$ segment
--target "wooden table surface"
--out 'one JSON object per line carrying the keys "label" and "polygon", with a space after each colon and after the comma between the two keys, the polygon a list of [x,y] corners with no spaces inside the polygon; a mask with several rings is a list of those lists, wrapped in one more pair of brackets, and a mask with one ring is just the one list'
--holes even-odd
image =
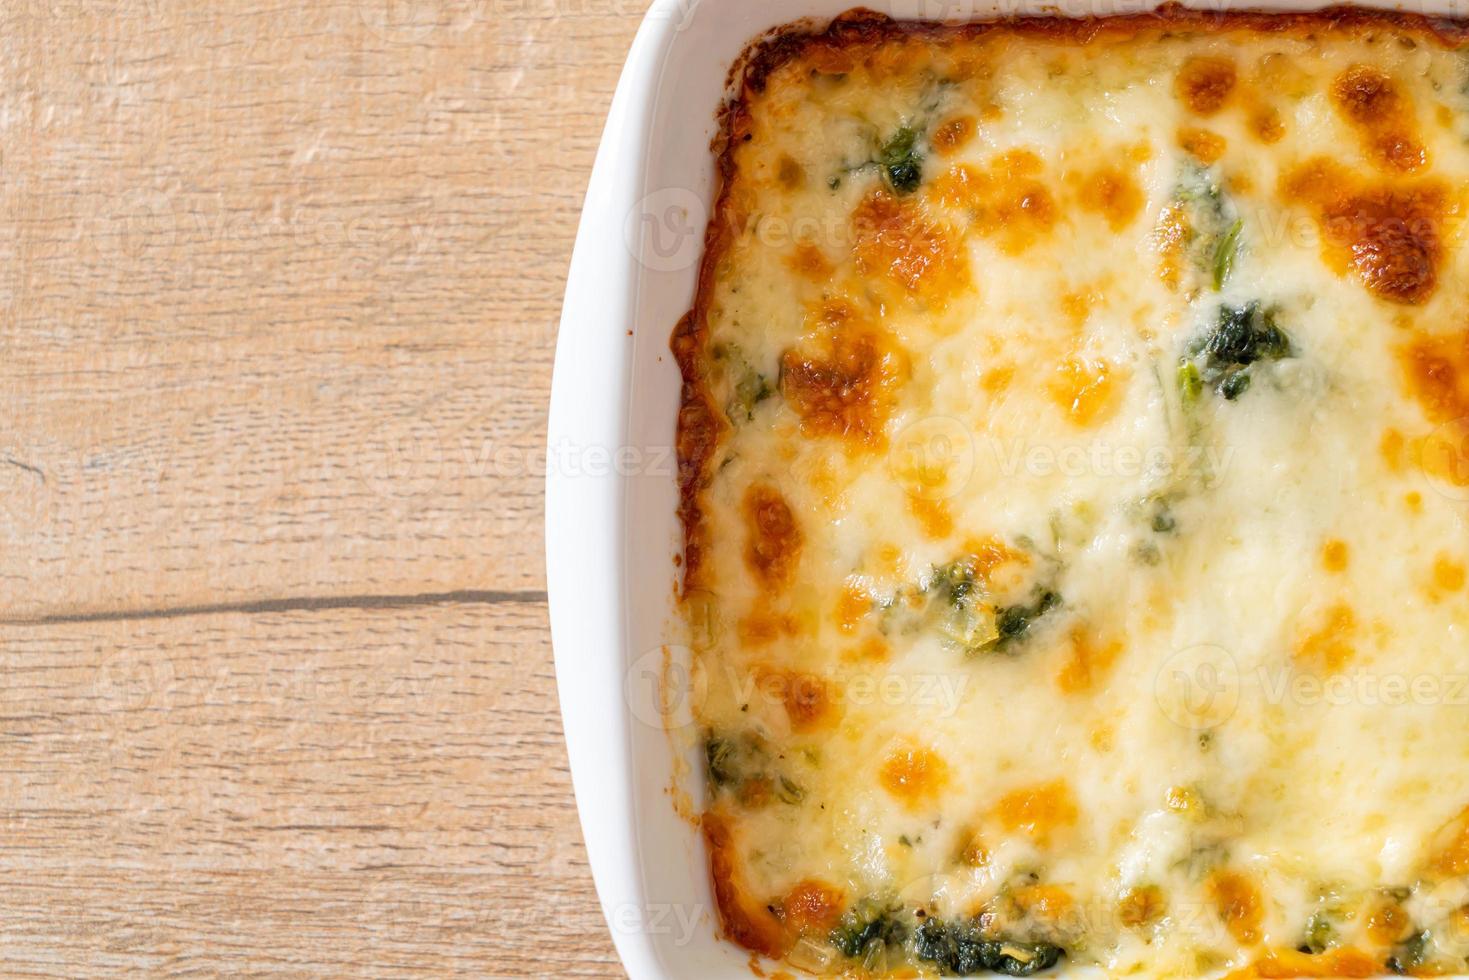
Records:
{"label": "wooden table surface", "polygon": [[320,0],[305,4],[170,0],[20,0],[0,5],[0,298],[4,415],[0,430],[0,975],[315,975],[620,976],[585,864],[556,707],[543,584],[541,454],[557,318],[580,202],[616,78],[644,0]]}

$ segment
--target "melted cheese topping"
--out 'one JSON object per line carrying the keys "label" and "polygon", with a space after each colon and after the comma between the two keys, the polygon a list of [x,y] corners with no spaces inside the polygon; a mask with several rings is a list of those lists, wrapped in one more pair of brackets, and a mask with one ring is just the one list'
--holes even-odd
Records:
{"label": "melted cheese topping", "polygon": [[1360,18],[1347,27],[1303,19],[1280,31],[1218,17],[1094,31],[940,29],[910,34],[868,21],[782,49],[729,115],[724,187],[699,303],[680,341],[688,386],[681,439],[690,545],[684,594],[693,624],[710,785],[704,825],[724,933],[746,947],[814,972],[1028,973],[1060,957],[1122,973],[1186,977],[1231,968],[1267,977],[1463,971],[1469,951],[1469,510],[1469,259],[1459,247],[1469,175],[1469,71],[1454,47],[1416,23]]}

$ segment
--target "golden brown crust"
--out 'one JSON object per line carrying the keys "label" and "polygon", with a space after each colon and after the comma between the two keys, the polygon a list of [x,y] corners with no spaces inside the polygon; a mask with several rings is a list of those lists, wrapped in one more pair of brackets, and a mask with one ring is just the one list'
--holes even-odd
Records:
{"label": "golden brown crust", "polygon": [[745,892],[734,852],[734,842],[726,820],[712,812],[704,815],[702,825],[709,860],[714,898],[724,936],[744,948],[765,956],[779,959],[786,951],[786,937],[780,925],[767,909],[759,906]]}
{"label": "golden brown crust", "polygon": [[808,22],[769,32],[735,63],[744,75],[730,78],[742,87],[737,102],[762,92],[772,72],[797,58],[858,61],[863,51],[900,39],[923,42],[968,40],[1000,29],[1021,36],[1085,43],[1149,30],[1219,32],[1238,30],[1272,34],[1351,31],[1385,27],[1455,47],[1469,38],[1469,23],[1409,13],[1340,6],[1300,12],[1189,9],[1175,3],[1165,3],[1152,12],[1095,18],[1040,16],[960,23],[897,21],[877,11],[858,7],[836,17],[825,30],[814,30]]}
{"label": "golden brown crust", "polygon": [[671,346],[683,377],[680,408],[677,425],[676,444],[680,496],[679,517],[685,532],[683,564],[684,574],[684,595],[697,586],[705,545],[705,534],[699,506],[699,496],[708,480],[708,463],[717,444],[723,422],[712,405],[699,361],[702,332],[693,326],[698,313],[692,312],[681,319],[672,339]]}

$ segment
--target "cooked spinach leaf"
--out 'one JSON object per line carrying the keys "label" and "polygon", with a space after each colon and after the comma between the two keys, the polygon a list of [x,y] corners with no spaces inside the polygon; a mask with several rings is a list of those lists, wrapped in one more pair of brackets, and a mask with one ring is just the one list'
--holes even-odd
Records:
{"label": "cooked spinach leaf", "polygon": [[1276,324],[1272,310],[1264,310],[1258,301],[1242,307],[1220,306],[1216,322],[1210,330],[1191,341],[1185,349],[1185,358],[1179,369],[1180,388],[1186,403],[1193,400],[1206,384],[1227,400],[1235,400],[1249,388],[1252,379],[1251,366],[1259,362],[1286,359],[1296,356],[1294,347],[1288,335]]}
{"label": "cooked spinach leaf", "polygon": [[906,194],[916,190],[921,182],[923,157],[917,147],[918,133],[912,127],[902,126],[882,147],[877,161],[894,191],[900,194]]}
{"label": "cooked spinach leaf", "polygon": [[847,957],[856,959],[869,957],[875,947],[900,947],[908,937],[909,930],[900,917],[900,909],[894,904],[868,898],[860,901],[845,913],[828,937],[832,944]]}
{"label": "cooked spinach leaf", "polygon": [[1203,389],[1203,382],[1198,367],[1194,362],[1186,360],[1179,365],[1178,374],[1178,385],[1182,399],[1187,406],[1197,400]]}
{"label": "cooked spinach leaf", "polygon": [[754,406],[773,395],[775,390],[766,377],[750,369],[741,378],[735,387],[735,399],[732,406],[734,414],[742,415],[746,421],[753,419]]}
{"label": "cooked spinach leaf", "polygon": [[986,582],[976,574],[976,558],[967,556],[941,566],[934,566],[923,591],[929,595],[929,621],[937,620],[937,627],[950,643],[970,655],[992,652],[1005,652],[1023,639],[1035,621],[1060,604],[1061,596],[1043,582],[1035,584],[1030,601],[1008,605],[998,605],[988,593]]}
{"label": "cooked spinach leaf", "polygon": [[784,771],[790,763],[783,763],[784,756],[775,756],[763,738],[751,732],[726,733],[710,731],[705,734],[704,747],[707,779],[711,794],[729,793],[745,805],[761,805],[773,798],[791,806],[801,803],[806,795],[805,790]]}
{"label": "cooked spinach leaf", "polygon": [[997,638],[991,649],[1002,650],[1022,639],[1036,621],[1061,603],[1060,595],[1049,589],[1037,587],[1034,598],[1030,603],[1007,606],[999,609],[996,615]]}
{"label": "cooked spinach leaf", "polygon": [[1395,946],[1386,963],[1387,969],[1397,974],[1406,975],[1425,966],[1430,958],[1431,948],[1431,934],[1422,930]]}
{"label": "cooked spinach leaf", "polygon": [[805,790],[785,775],[779,775],[775,782],[775,794],[782,802],[792,805],[798,804],[805,798]]}
{"label": "cooked spinach leaf", "polygon": [[775,394],[775,389],[767,376],[753,367],[738,347],[731,345],[722,351],[722,359],[726,361],[728,375],[734,382],[731,396],[725,408],[727,416],[733,424],[752,420],[756,406]]}
{"label": "cooked spinach leaf", "polygon": [[1242,219],[1236,219],[1215,247],[1213,266],[1213,284],[1215,291],[1219,291],[1231,274],[1239,247],[1240,235],[1243,225]]}
{"label": "cooked spinach leaf", "polygon": [[1232,201],[1222,189],[1215,171],[1190,161],[1182,169],[1173,193],[1173,202],[1182,220],[1183,242],[1187,257],[1197,277],[1217,291],[1221,289],[1232,271],[1239,251],[1243,224]]}
{"label": "cooked spinach leaf", "polygon": [[729,739],[710,733],[705,740],[706,772],[710,786],[716,789],[727,786],[735,782],[738,777],[738,771],[735,761],[735,746]]}
{"label": "cooked spinach leaf", "polygon": [[933,570],[929,587],[950,604],[956,607],[962,606],[974,592],[976,583],[974,566],[971,560],[959,559],[942,566],[936,566]]}
{"label": "cooked spinach leaf", "polygon": [[1258,360],[1286,358],[1292,356],[1292,347],[1289,338],[1276,324],[1271,312],[1262,310],[1260,302],[1254,302],[1242,307],[1220,306],[1217,324],[1213,330],[1190,345],[1190,354],[1204,354],[1209,360],[1208,366],[1248,365]]}
{"label": "cooked spinach leaf", "polygon": [[1168,534],[1177,531],[1177,520],[1167,499],[1159,496],[1149,497],[1147,502],[1150,514],[1150,519],[1149,523],[1152,531],[1158,534]]}
{"label": "cooked spinach leaf", "polygon": [[1337,944],[1337,930],[1332,918],[1323,911],[1316,911],[1307,921],[1300,950],[1313,954],[1319,954]]}
{"label": "cooked spinach leaf", "polygon": [[989,972],[1020,977],[1029,976],[1053,966],[1065,952],[1060,947],[1047,943],[1020,942],[1001,938],[985,938],[974,922],[947,922],[930,918],[920,926],[914,938],[914,954],[917,959],[935,964],[945,976],[969,976]]}

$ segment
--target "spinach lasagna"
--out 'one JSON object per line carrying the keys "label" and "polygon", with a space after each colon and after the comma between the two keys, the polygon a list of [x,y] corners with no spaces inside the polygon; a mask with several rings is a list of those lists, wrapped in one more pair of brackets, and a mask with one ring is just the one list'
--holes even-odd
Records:
{"label": "spinach lasagna", "polygon": [[741,61],[717,146],[720,182],[694,304],[672,341],[685,380],[679,422],[683,590],[707,783],[702,822],[721,931],[730,941],[801,972],[868,976],[1017,975],[1088,964],[1113,975],[1360,976],[1465,972],[1469,950],[1469,259],[1461,246],[1469,176],[1469,62],[1457,23],[1341,10],[1296,15],[1164,11],[1122,19],[914,25],[863,12],[765,37]]}

